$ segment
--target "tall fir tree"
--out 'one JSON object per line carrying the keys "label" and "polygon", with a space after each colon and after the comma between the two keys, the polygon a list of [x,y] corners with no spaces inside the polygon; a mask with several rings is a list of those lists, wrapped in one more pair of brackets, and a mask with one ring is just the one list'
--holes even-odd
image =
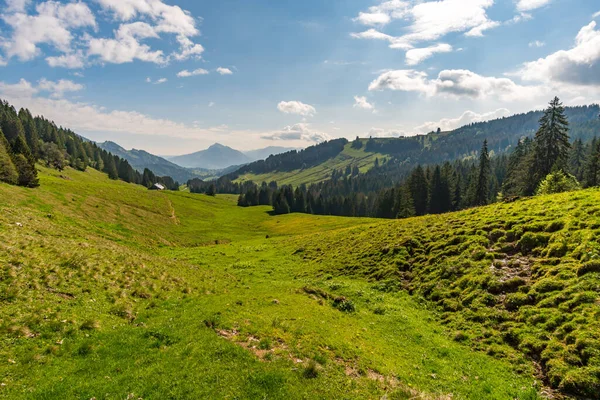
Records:
{"label": "tall fir tree", "polygon": [[13,161],[12,152],[7,140],[6,139],[1,130],[0,131],[0,181],[3,182],[14,185],[18,183],[19,175]]}
{"label": "tall fir tree", "polygon": [[565,108],[557,96],[549,104],[541,119],[539,128],[535,135],[533,160],[529,173],[531,178],[528,183],[526,190],[526,194],[530,195],[534,193],[540,181],[546,177],[553,169],[560,170],[566,170],[570,150],[571,146],[569,140],[569,124],[565,112]]}
{"label": "tall fir tree", "polygon": [[490,167],[490,161],[488,149],[487,140],[484,141],[480,154],[478,170],[478,175],[476,183],[474,205],[480,206],[488,204],[490,195],[489,193],[490,179],[491,170]]}

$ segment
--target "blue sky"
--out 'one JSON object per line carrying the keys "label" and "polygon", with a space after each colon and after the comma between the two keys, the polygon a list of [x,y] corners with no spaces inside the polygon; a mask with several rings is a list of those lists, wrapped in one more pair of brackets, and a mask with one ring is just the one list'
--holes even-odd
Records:
{"label": "blue sky", "polygon": [[182,0],[113,0],[57,1],[0,0],[0,98],[48,117],[96,141],[113,140],[128,148],[141,148],[159,154],[181,154],[203,149],[216,142],[245,150],[273,145],[297,147],[336,137],[414,135],[438,128],[452,129],[466,123],[499,117],[542,107],[556,94],[569,106],[600,102],[600,3],[596,0],[443,0],[439,1],[391,0],[337,0],[273,1],[221,0],[217,2]]}

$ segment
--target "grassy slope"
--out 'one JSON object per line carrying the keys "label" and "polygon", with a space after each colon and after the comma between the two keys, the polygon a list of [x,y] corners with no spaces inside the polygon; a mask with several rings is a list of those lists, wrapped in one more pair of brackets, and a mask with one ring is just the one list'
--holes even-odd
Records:
{"label": "grassy slope", "polygon": [[[292,215],[271,218],[265,208],[237,209],[233,197],[212,198],[181,193],[149,192],[138,186],[109,181],[95,170],[59,172],[42,169],[40,189],[30,190],[0,184],[0,398],[92,398],[123,399],[131,393],[143,398],[340,398],[379,398],[385,394],[390,398],[439,398],[451,394],[456,398],[490,399],[536,398],[529,363],[516,364],[486,355],[452,339],[450,331],[439,322],[438,314],[401,291],[387,292],[364,278],[335,273],[352,247],[337,247],[316,263],[310,253],[356,233],[387,232],[397,226],[383,221]],[[333,297],[350,298],[357,311],[348,313],[334,307]],[[313,368],[317,370],[317,378],[309,378]]]}
{"label": "grassy slope", "polygon": [[382,291],[403,289],[436,303],[446,326],[451,329],[456,340],[517,365],[529,364],[524,356],[538,361],[550,385],[565,392],[597,399],[600,392],[600,241],[600,190],[595,189],[536,198],[444,215],[374,224],[368,227],[315,235],[302,245],[303,255],[325,274],[337,276],[360,276],[378,280]]}
{"label": "grassy slope", "polygon": [[[358,150],[351,147],[352,143],[348,143],[340,154],[336,157],[316,166],[302,170],[298,170],[286,172],[276,172],[264,174],[245,174],[240,176],[237,181],[245,181],[250,180],[258,183],[275,181],[279,184],[290,184],[296,186],[303,184],[307,184],[316,183],[330,178],[333,169],[344,170],[348,166],[352,166],[357,165],[362,173],[366,172],[374,166],[376,157],[382,160],[386,156],[376,153],[369,153],[364,151],[364,147]],[[366,143],[367,139],[363,139],[363,147]]]}

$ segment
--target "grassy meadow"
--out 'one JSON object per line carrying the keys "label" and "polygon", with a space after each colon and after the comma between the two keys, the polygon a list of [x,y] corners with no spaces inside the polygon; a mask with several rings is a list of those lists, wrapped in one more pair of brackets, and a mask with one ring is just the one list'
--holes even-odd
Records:
{"label": "grassy meadow", "polygon": [[31,190],[0,184],[0,398],[15,399],[177,399],[188,398],[259,399],[535,399],[561,395],[547,386],[594,398],[594,388],[599,388],[600,277],[599,273],[600,191],[592,190],[497,205],[448,215],[393,221],[300,215],[270,216],[268,207],[238,208],[234,196],[211,197],[180,192],[153,192],[134,185],[109,180],[96,170],[62,172],[41,168],[39,188]]}
{"label": "grassy meadow", "polygon": [[368,139],[362,139],[363,145],[362,149],[356,149],[352,148],[352,143],[347,143],[342,152],[337,156],[318,165],[301,170],[287,171],[277,171],[272,173],[256,174],[251,173],[240,175],[236,181],[251,181],[259,183],[275,181],[281,185],[289,185],[298,186],[304,184],[308,184],[317,183],[331,178],[331,174],[333,170],[344,170],[349,166],[358,166],[361,173],[368,172],[374,165],[377,158],[381,161],[387,156],[377,153],[367,152],[363,149]]}

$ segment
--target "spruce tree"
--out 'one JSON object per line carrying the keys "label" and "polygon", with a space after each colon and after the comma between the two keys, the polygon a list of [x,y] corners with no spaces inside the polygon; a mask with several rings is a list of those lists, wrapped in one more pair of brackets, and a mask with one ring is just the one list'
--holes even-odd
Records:
{"label": "spruce tree", "polygon": [[567,166],[570,148],[568,121],[565,115],[565,108],[557,96],[550,103],[540,120],[540,126],[535,136],[534,145],[534,155],[532,167],[530,171],[532,180],[529,181],[526,194],[533,194],[539,182],[547,176],[553,169],[560,170],[565,170]]}
{"label": "spruce tree", "polygon": [[480,155],[479,161],[478,176],[476,184],[475,193],[475,205],[479,206],[488,204],[489,198],[490,197],[489,193],[490,173],[491,173],[490,166],[490,161],[488,149],[487,144],[487,140],[484,140]]}
{"label": "spruce tree", "polygon": [[11,150],[9,145],[1,130],[0,131],[0,181],[3,182],[14,185],[17,184],[19,176],[16,168],[13,162],[11,155]]}
{"label": "spruce tree", "polygon": [[427,179],[423,168],[419,165],[412,173],[409,179],[409,189],[411,193],[411,196],[414,202],[414,207],[416,215],[424,215],[427,211],[429,196]]}
{"label": "spruce tree", "polygon": [[584,187],[595,187],[599,185],[600,181],[600,142],[595,137],[591,143],[588,158],[585,166]]}
{"label": "spruce tree", "polygon": [[109,152],[104,163],[104,170],[108,175],[109,179],[116,180],[119,178],[117,169],[114,158],[113,157]]}
{"label": "spruce tree", "polygon": [[581,138],[574,141],[570,155],[569,164],[570,173],[576,177],[578,181],[583,181],[585,172],[586,156],[585,147]]}
{"label": "spruce tree", "polygon": [[39,186],[39,181],[37,177],[37,171],[34,164],[29,161],[24,154],[15,154],[13,161],[18,173],[18,185],[31,188]]}

